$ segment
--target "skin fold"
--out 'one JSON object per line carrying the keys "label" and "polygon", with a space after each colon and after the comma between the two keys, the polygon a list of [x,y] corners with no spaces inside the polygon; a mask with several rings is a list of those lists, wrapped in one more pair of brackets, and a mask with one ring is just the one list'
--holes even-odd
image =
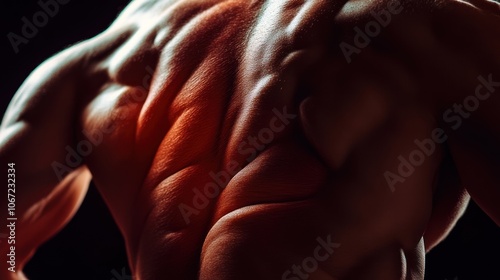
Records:
{"label": "skin fold", "polygon": [[[464,212],[470,197],[500,226],[500,145],[500,35],[500,5],[490,1],[347,1],[137,0],[131,2],[110,27],[95,37],[72,46],[44,62],[24,82],[9,105],[0,129],[0,162],[16,162],[17,232],[16,249],[17,273],[0,272],[0,279],[27,279],[21,271],[38,247],[56,233],[74,216],[92,179],[124,236],[132,275],[136,280],[165,279],[424,279],[425,253],[444,239]],[[361,38],[358,32],[388,13],[391,19],[376,32]],[[8,254],[6,243],[0,243],[0,254]]]}

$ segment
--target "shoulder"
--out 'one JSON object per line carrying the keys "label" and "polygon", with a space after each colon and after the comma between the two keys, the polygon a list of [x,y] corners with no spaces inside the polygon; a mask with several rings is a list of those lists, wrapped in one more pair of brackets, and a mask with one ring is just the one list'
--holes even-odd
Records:
{"label": "shoulder", "polygon": [[42,109],[45,111],[53,106],[61,107],[67,107],[75,102],[80,89],[88,82],[87,80],[99,66],[96,62],[102,60],[102,57],[112,49],[117,48],[132,32],[130,27],[123,27],[105,31],[95,37],[79,42],[56,54],[46,60],[32,71],[33,72],[27,77],[14,96],[5,115],[2,126],[17,122],[18,121],[36,118],[36,114],[32,114]]}

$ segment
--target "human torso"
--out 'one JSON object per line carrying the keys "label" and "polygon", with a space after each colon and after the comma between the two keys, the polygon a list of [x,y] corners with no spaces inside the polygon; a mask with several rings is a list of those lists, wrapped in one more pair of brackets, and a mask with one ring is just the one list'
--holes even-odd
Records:
{"label": "human torso", "polygon": [[[383,173],[397,170],[400,155],[408,156],[416,147],[413,140],[427,138],[438,124],[428,116],[434,114],[417,103],[397,104],[385,96],[366,94],[343,96],[341,92],[333,108],[339,112],[337,120],[332,120],[332,130],[338,130],[339,138],[331,144],[339,148],[338,166],[327,165],[305,136],[301,122],[300,103],[318,88],[309,84],[322,69],[307,65],[301,60],[308,57],[307,49],[296,58],[287,49],[266,53],[259,44],[259,20],[267,3],[237,1],[177,1],[160,12],[140,16],[144,24],[133,23],[106,33],[98,40],[115,42],[93,54],[82,104],[79,132],[80,139],[94,138],[92,151],[85,159],[96,184],[124,235],[132,269],[138,279],[261,279],[280,279],[293,264],[299,264],[313,253],[320,237],[326,240],[328,236],[339,245],[326,261],[318,261],[319,269],[310,273],[318,279],[329,279],[325,276],[346,277],[356,265],[379,272],[379,279],[410,277],[408,271],[418,271],[422,264],[415,260],[423,253],[417,250],[431,214],[433,190],[444,152],[440,146],[402,183],[392,190]],[[326,69],[337,60],[329,58],[314,65]],[[369,111],[372,102],[382,104],[380,111]],[[360,124],[366,123],[366,129],[352,129]],[[380,263],[369,261],[376,256]],[[302,4],[292,8],[299,10]]]}

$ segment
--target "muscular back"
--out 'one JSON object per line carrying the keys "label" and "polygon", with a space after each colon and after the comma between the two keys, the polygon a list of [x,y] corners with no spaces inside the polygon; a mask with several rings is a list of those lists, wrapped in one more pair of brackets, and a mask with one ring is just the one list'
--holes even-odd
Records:
{"label": "muscular back", "polygon": [[[385,3],[357,4],[326,1],[134,1],[107,31],[56,56],[34,73],[20,90],[4,120],[3,133],[15,140],[18,123],[30,124],[43,115],[54,134],[42,138],[52,147],[38,164],[47,183],[37,186],[40,201],[21,206],[29,213],[53,213],[59,196],[73,197],[58,220],[61,227],[77,208],[90,173],[124,235],[132,271],[137,279],[306,279],[423,279],[423,254],[447,234],[469,199],[463,187],[472,183],[466,162],[477,157],[485,175],[483,190],[471,188],[481,206],[498,222],[498,210],[484,193],[498,195],[498,177],[490,171],[498,167],[498,157],[488,157],[483,151],[464,152],[465,142],[485,139],[493,154],[499,154],[495,143],[500,134],[491,119],[498,97],[480,108],[458,132],[448,128],[442,112],[474,92],[478,75],[499,74],[486,58],[466,56],[456,51],[442,56],[442,61],[432,62],[444,71],[431,71],[426,57],[442,54],[442,48],[458,43],[455,37],[428,37],[446,26],[447,16],[487,14],[490,21],[499,19],[484,9],[477,12],[464,3],[420,7],[410,2],[401,4],[413,12],[397,19],[349,64],[338,44],[351,39],[353,27],[370,21],[369,11],[386,9]],[[397,174],[402,160],[419,148],[415,141],[435,147],[409,175]],[[456,57],[490,72],[467,74],[452,72],[447,62]],[[23,141],[3,141],[2,157],[17,157]],[[401,38],[401,30],[418,31],[423,46],[411,46]],[[43,234],[30,250],[54,233],[46,230],[49,221],[25,223]],[[435,80],[452,81],[464,76],[461,85],[443,92]],[[444,144],[426,142],[441,126],[448,139]],[[66,110],[46,112],[41,105],[51,100]],[[39,100],[39,106],[25,106],[23,99]],[[421,22],[435,8],[434,22]],[[48,77],[36,91],[41,71]],[[315,268],[306,262],[307,257],[315,257]],[[327,258],[314,249],[321,245]],[[473,131],[480,137],[465,137]],[[481,122],[481,130],[472,128]]]}

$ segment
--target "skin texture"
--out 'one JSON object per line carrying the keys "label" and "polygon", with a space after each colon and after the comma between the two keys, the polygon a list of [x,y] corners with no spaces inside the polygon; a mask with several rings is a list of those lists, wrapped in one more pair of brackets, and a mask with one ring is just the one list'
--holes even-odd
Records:
{"label": "skin texture", "polygon": [[[363,28],[374,19],[370,11],[386,10],[390,2],[382,1],[135,1],[100,35],[71,47],[40,65],[18,90],[4,117],[0,132],[0,155],[3,162],[16,162],[18,231],[16,244],[17,274],[0,271],[0,279],[25,279],[21,269],[39,245],[59,231],[77,210],[92,178],[124,236],[134,279],[367,279],[423,279],[425,253],[444,239],[464,210],[470,195],[495,222],[500,225],[500,199],[499,94],[483,85],[479,92],[485,97],[473,112],[462,112],[461,122],[442,115],[476,93],[480,76],[500,82],[499,4],[485,1],[406,1],[387,27],[348,62],[338,45],[343,41],[353,45],[356,27]],[[442,128],[447,136],[404,181],[390,184],[384,175],[387,171],[397,174],[401,156],[407,159],[418,147],[414,141],[431,138],[436,128]],[[318,268],[308,272],[300,267],[309,256],[317,258]],[[319,239],[334,242],[333,253],[325,249],[316,254]],[[9,249],[2,243],[0,253],[5,255]]]}

